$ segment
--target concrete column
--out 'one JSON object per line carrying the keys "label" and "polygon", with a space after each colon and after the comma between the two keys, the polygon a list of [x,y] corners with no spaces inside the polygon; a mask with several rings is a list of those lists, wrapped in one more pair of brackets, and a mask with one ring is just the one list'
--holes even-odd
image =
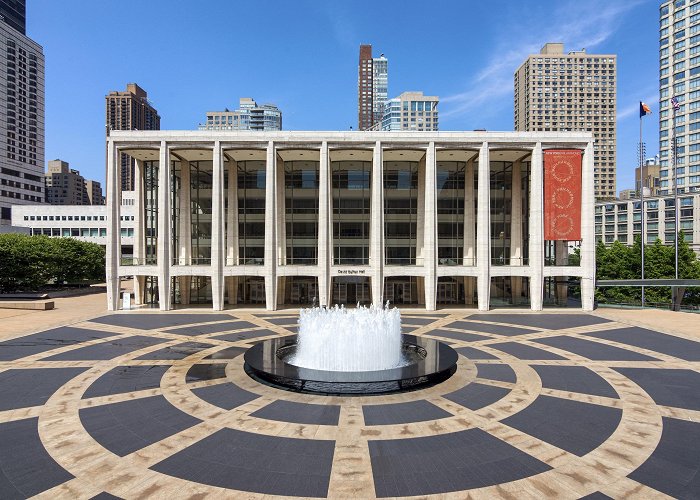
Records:
{"label": "concrete column", "polygon": [[[523,242],[522,231],[522,189],[521,166],[521,161],[519,160],[513,163],[512,174],[511,224],[510,231],[510,266],[519,266],[523,265],[522,256],[522,246]],[[514,305],[518,305],[522,292],[522,278],[514,276],[511,278],[512,300]]]}
{"label": "concrete column", "polygon": [[171,190],[171,173],[169,151],[166,141],[161,141],[159,157],[158,186],[158,221],[157,244],[158,281],[159,303],[160,310],[171,310],[171,284],[170,277],[171,255],[171,224],[172,219],[170,198]]}
{"label": "concrete column", "polygon": [[228,295],[228,303],[231,305],[236,305],[238,297],[238,277],[232,276],[226,278],[226,282]]}
{"label": "concrete column", "polygon": [[266,159],[266,190],[265,213],[265,239],[264,260],[265,280],[266,310],[276,310],[277,306],[276,301],[277,273],[276,274],[277,263],[276,218],[276,151],[273,141],[269,141],[267,146]]}
{"label": "concrete column", "polygon": [[418,167],[418,176],[417,203],[418,211],[417,209],[416,244],[416,265],[425,265],[425,225],[426,215],[425,204],[426,168],[426,157],[424,156],[420,161]]}
{"label": "concrete column", "polygon": [[[567,300],[568,292],[568,284],[567,286],[568,277],[557,276],[556,278],[556,291],[557,303],[560,305],[565,305]],[[556,265],[561,266],[566,265],[568,254],[568,241],[557,241],[555,244],[555,259]]]}
{"label": "concrete column", "polygon": [[211,279],[212,291],[212,306],[213,310],[224,310],[224,286],[223,271],[225,251],[224,232],[224,164],[220,141],[215,141],[213,155],[212,211],[211,254],[212,275]]}
{"label": "concrete column", "polygon": [[107,216],[108,223],[106,253],[107,309],[111,311],[119,309],[120,280],[119,275],[120,247],[121,240],[120,229],[120,209],[121,197],[120,170],[117,160],[118,153],[112,139],[108,140],[106,192]]}
{"label": "concrete column", "polygon": [[464,227],[463,250],[463,265],[468,266],[475,266],[476,257],[475,210],[474,193],[474,160],[472,159],[467,164],[465,174],[464,209]]}
{"label": "concrete column", "polygon": [[488,143],[484,142],[479,150],[478,171],[478,181],[477,198],[478,202],[477,219],[476,251],[478,272],[477,277],[478,309],[482,311],[488,311],[490,302],[490,278],[491,256],[490,197],[490,170],[489,147]]}
{"label": "concrete column", "polygon": [[543,197],[543,156],[541,143],[537,143],[532,152],[531,161],[531,177],[529,227],[529,266],[531,270],[530,279],[530,291],[531,309],[537,311],[542,310],[543,296],[544,262],[544,223],[543,214],[544,210]]}
{"label": "concrete column", "polygon": [[436,310],[437,279],[437,217],[436,194],[436,164],[435,143],[431,141],[426,152],[425,169],[425,192],[424,219],[425,223],[424,230],[424,250],[425,282],[425,296],[426,310],[432,311]]}
{"label": "concrete column", "polygon": [[384,220],[383,191],[383,159],[381,141],[376,141],[373,153],[373,159],[371,187],[371,208],[370,241],[371,287],[372,301],[375,306],[381,306],[383,298],[383,278],[384,256]]}
{"label": "concrete column", "polygon": [[328,144],[324,141],[321,146],[320,152],[319,175],[319,215],[318,238],[318,266],[319,270],[318,277],[318,303],[321,307],[330,306],[330,266],[331,246],[330,241],[331,237],[330,226],[331,209],[330,196],[330,170]]}
{"label": "concrete column", "polygon": [[227,233],[226,238],[226,265],[238,265],[239,247],[238,205],[238,188],[237,161],[231,160],[227,163],[228,173],[227,200],[228,209],[226,214],[227,220],[226,229]]}
{"label": "concrete column", "polygon": [[[581,290],[582,310],[591,311],[594,307],[595,275],[595,228],[594,217],[595,203],[593,186],[594,182],[594,162],[593,143],[589,142],[584,152],[582,168],[582,227],[581,260],[582,273],[581,282]],[[633,211],[631,209],[628,213],[629,228],[633,227]]]}
{"label": "concrete column", "polygon": [[[145,259],[145,200],[144,169],[142,160],[135,160],[134,183],[134,240],[133,248],[134,264],[141,265],[146,264]],[[134,303],[140,306],[143,302],[145,280],[145,276],[134,276],[133,284],[134,290]]]}
{"label": "concrete column", "polygon": [[[180,188],[178,196],[179,207],[178,234],[178,265],[192,265],[192,226],[191,217],[192,213],[191,198],[191,167],[189,161],[181,160],[180,177]],[[182,295],[182,286],[181,288],[181,297]]]}
{"label": "concrete column", "polygon": [[464,277],[465,299],[465,305],[473,305],[474,299],[475,279],[470,276],[468,277]]}

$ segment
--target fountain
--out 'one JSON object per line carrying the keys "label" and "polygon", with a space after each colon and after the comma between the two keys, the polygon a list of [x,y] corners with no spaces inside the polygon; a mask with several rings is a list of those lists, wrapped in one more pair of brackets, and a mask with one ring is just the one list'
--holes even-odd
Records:
{"label": "fountain", "polygon": [[390,307],[359,307],[352,309],[336,306],[328,309],[316,307],[300,310],[299,334],[263,341],[248,349],[244,356],[246,372],[253,378],[268,384],[297,391],[327,394],[375,394],[408,390],[444,381],[456,371],[457,353],[446,344],[427,338],[402,334],[400,310]]}

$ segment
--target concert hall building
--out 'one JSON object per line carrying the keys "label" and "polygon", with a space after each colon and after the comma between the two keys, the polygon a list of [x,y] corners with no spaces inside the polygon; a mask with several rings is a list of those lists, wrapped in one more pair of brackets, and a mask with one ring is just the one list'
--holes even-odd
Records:
{"label": "concert hall building", "polygon": [[[486,310],[496,307],[519,307],[539,310],[550,305],[593,309],[595,265],[593,137],[587,132],[391,132],[111,131],[107,138],[108,154],[107,206],[108,220],[107,273],[109,310],[121,309],[120,279],[134,276],[134,303],[157,305],[162,311],[204,303],[217,310],[233,307],[262,307],[270,310],[314,304],[391,304],[433,310],[450,307],[470,307]],[[135,159],[133,255],[121,255],[121,189],[120,152]]]}

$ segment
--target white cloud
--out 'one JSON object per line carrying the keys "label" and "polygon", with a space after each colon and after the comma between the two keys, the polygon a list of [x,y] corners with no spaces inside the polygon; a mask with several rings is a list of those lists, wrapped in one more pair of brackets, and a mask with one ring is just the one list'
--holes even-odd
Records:
{"label": "white cloud", "polygon": [[473,113],[477,114],[481,105],[488,103],[501,109],[512,106],[512,102],[504,98],[513,91],[513,74],[528,55],[538,53],[545,42],[563,42],[566,50],[591,49],[608,39],[622,23],[625,14],[641,3],[640,0],[620,2],[589,1],[583,2],[570,0],[562,4],[549,16],[538,15],[533,18],[518,17],[517,25],[505,24],[499,28],[500,39],[488,62],[471,80],[467,90],[441,99],[443,104],[442,119]]}

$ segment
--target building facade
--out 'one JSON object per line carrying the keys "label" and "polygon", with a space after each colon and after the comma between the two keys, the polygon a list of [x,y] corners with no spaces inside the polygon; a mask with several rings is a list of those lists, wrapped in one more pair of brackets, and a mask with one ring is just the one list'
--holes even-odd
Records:
{"label": "building facade", "polygon": [[642,185],[645,189],[644,196],[651,196],[655,197],[660,195],[660,167],[656,158],[649,158],[644,161],[644,166],[635,168],[635,189],[638,197],[642,189]]}
{"label": "building facade", "polygon": [[[633,245],[635,237],[641,236],[642,228],[641,200],[634,200],[602,202],[596,203],[595,212],[595,226],[596,242],[604,242],[607,246],[617,240],[629,246]],[[654,244],[658,237],[664,245],[674,245],[675,239],[675,202],[673,196],[645,198],[644,202],[645,208],[644,218],[645,222],[644,235],[646,243]],[[684,239],[695,252],[700,257],[700,193],[693,193],[680,196],[678,210],[679,230],[683,232]]]}
{"label": "building facade", "polygon": [[529,55],[514,75],[514,125],[516,131],[588,131],[593,133],[595,140],[595,191],[597,199],[613,199],[616,195],[616,55],[599,55],[589,54],[584,50],[565,53],[563,43],[546,43],[539,54]]}
{"label": "building facade", "polygon": [[[4,8],[16,9],[21,15],[13,22],[12,16],[5,17],[5,22],[0,21],[0,38],[5,49],[0,52],[0,225],[10,225],[12,205],[44,202],[43,192],[45,105],[44,57],[42,47],[24,35],[24,2],[4,2]],[[22,27],[20,32],[13,26]]]}
{"label": "building facade", "polygon": [[241,98],[239,101],[239,109],[232,111],[227,110],[207,112],[206,122],[198,125],[199,130],[243,130],[266,131],[277,131],[282,130],[282,113],[280,109],[273,104],[264,104],[259,106],[252,98]]}
{"label": "building facade", "polygon": [[[676,171],[678,193],[684,193],[700,191],[700,103],[700,60],[697,56],[700,50],[700,3],[696,1],[676,0],[660,2],[659,50],[659,144],[660,166],[660,195],[673,194],[673,141],[675,136],[676,146]],[[674,119],[674,111],[670,100],[675,96],[679,106]]]}
{"label": "building facade", "polygon": [[360,45],[358,72],[358,130],[378,130],[381,126],[382,121],[388,96],[388,59],[382,54],[375,59],[372,55],[372,45]]}
{"label": "building facade", "polygon": [[438,131],[438,110],[439,98],[436,96],[424,96],[422,92],[405,92],[395,98],[392,98],[386,102],[382,125],[381,129],[385,131]]}
{"label": "building facade", "polygon": [[[160,116],[148,99],[147,92],[135,83],[128,83],[125,91],[113,91],[106,95],[106,117],[107,135],[116,130],[160,130]],[[121,177],[123,185],[122,190],[133,190],[134,186],[133,178],[134,166],[132,161],[125,155],[120,160],[120,167],[122,171]]]}
{"label": "building facade", "polygon": [[[449,304],[484,309],[500,305],[527,307],[540,311],[544,304],[567,302],[566,285],[571,279],[580,279],[580,308],[593,308],[594,252],[593,141],[589,133],[373,132],[164,132],[114,132],[109,138],[107,211],[109,223],[107,253],[108,308],[119,309],[119,277],[135,276],[136,302],[157,302],[162,310],[194,303],[210,304],[214,309],[256,304],[273,310],[286,304],[381,304],[387,301],[433,310]],[[555,246],[543,238],[543,150],[576,149],[583,151],[581,265],[567,265],[566,243]],[[127,153],[136,163],[133,259],[125,266],[119,248],[121,214],[119,157]]]}
{"label": "building facade", "polygon": [[384,54],[380,54],[378,58],[372,58],[372,63],[373,77],[372,81],[373,87],[373,125],[382,123],[385,111],[385,107],[388,97],[388,61]]}
{"label": "building facade", "polygon": [[26,0],[0,0],[0,20],[3,21],[11,27],[23,35],[26,35]]}
{"label": "building facade", "polygon": [[46,202],[53,205],[83,205],[102,204],[103,200],[101,190],[100,183],[95,181],[86,181],[79,171],[70,168],[68,162],[57,159],[48,162],[47,172],[44,176],[45,182],[45,186]]}

